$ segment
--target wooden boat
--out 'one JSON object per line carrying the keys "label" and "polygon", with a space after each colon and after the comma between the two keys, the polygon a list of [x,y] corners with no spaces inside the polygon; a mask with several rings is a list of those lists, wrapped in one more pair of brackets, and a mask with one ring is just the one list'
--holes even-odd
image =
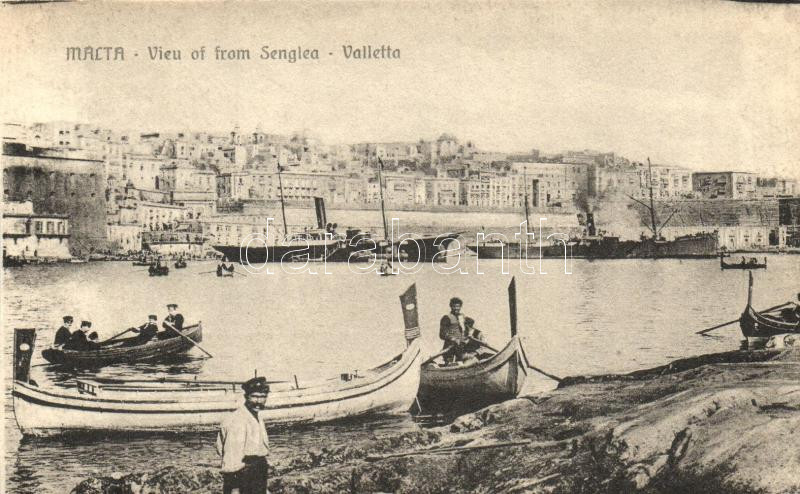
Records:
{"label": "wooden boat", "polygon": [[[491,404],[517,397],[525,384],[531,367],[516,329],[516,305],[515,282],[513,278],[509,288],[509,301],[511,317],[511,339],[504,348],[489,356],[465,364],[443,365],[430,361],[423,364],[418,398],[422,413],[436,412],[459,413],[478,409]],[[549,380],[545,387],[551,388],[555,386],[555,381]]]}
{"label": "wooden boat", "polygon": [[169,267],[165,265],[161,266],[151,264],[148,270],[150,276],[167,276],[169,273]]}
{"label": "wooden boat", "polygon": [[[68,350],[53,348],[48,348],[42,351],[42,355],[49,363],[80,368],[98,368],[114,364],[146,361],[163,358],[185,352],[191,349],[194,345],[185,339],[177,337],[161,340],[154,339],[143,345],[135,346],[124,346],[135,338],[128,338],[108,340],[100,343],[100,349],[88,351]],[[181,333],[191,340],[198,343],[202,341],[202,325],[200,323],[182,328]]]}
{"label": "wooden boat", "polygon": [[746,307],[739,320],[742,333],[746,338],[750,347],[758,347],[765,343],[769,338],[780,334],[793,333],[800,333],[800,321],[790,317],[793,309],[789,309],[777,314],[772,314],[765,312],[758,312],[752,306],[753,274],[749,272],[748,298]]}
{"label": "wooden boat", "polygon": [[218,265],[216,273],[217,277],[233,277],[234,273],[234,264],[227,265],[223,263]]}
{"label": "wooden boat", "polygon": [[720,266],[722,270],[731,269],[767,269],[767,260],[765,256],[763,264],[758,262],[755,258],[745,261],[743,257],[742,262],[738,263],[726,263],[724,260],[725,255],[720,255]]}
{"label": "wooden boat", "polygon": [[152,263],[150,261],[140,260],[136,260],[132,261],[132,263],[133,266],[150,266]]}
{"label": "wooden boat", "polygon": [[176,269],[182,269],[187,267],[187,262],[181,259],[175,262],[174,267]]}
{"label": "wooden boat", "polygon": [[[51,435],[71,431],[150,431],[215,429],[225,417],[244,401],[240,383],[233,382],[177,380],[129,381],[112,381],[76,380],[71,386],[39,385],[29,377],[31,338],[26,341],[22,332],[34,330],[17,330],[15,349],[15,379],[12,393],[16,422],[24,435]],[[282,382],[273,383],[265,409],[258,416],[269,425],[315,423],[374,414],[407,413],[415,398],[419,384],[421,355],[419,340],[414,339],[404,352],[383,365],[364,371],[342,373],[334,378],[312,383]]]}

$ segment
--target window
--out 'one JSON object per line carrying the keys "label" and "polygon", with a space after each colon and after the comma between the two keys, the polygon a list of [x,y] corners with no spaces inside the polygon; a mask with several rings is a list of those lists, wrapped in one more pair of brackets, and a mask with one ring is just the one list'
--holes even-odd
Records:
{"label": "window", "polygon": [[42,232],[42,222],[40,221],[35,221],[34,223],[35,229],[35,233],[37,233],[37,234]]}

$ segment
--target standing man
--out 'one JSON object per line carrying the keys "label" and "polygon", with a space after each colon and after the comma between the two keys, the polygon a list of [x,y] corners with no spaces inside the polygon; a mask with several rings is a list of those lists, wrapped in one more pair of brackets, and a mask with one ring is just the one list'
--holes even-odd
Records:
{"label": "standing man", "polygon": [[480,332],[473,328],[474,323],[473,319],[465,316],[461,311],[463,304],[462,299],[455,297],[450,299],[450,313],[443,316],[440,322],[440,331],[439,336],[444,342],[443,350],[449,350],[444,356],[445,363],[465,360],[469,356],[468,354],[476,351],[481,346],[470,338],[470,337],[482,340]]}
{"label": "standing man", "polygon": [[177,304],[168,304],[167,307],[168,311],[168,315],[162,324],[165,331],[159,333],[159,339],[167,339],[179,336],[178,332],[182,330],[184,321],[184,317],[177,310]]}
{"label": "standing man", "polygon": [[73,317],[68,315],[63,317],[63,325],[58,329],[56,333],[54,342],[54,346],[61,346],[67,343],[72,335],[70,328],[73,321]]}
{"label": "standing man", "polygon": [[265,425],[258,419],[258,412],[265,408],[269,387],[264,377],[257,377],[247,381],[242,385],[245,395],[245,403],[224,420],[217,438],[216,447],[218,454],[222,457],[223,493],[229,494],[238,489],[239,494],[266,494],[268,485],[268,464],[269,444]]}

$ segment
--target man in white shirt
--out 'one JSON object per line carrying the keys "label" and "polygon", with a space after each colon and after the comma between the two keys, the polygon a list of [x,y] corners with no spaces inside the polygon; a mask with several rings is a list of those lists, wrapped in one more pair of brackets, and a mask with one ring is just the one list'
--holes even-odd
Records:
{"label": "man in white shirt", "polygon": [[217,438],[217,452],[222,456],[223,494],[231,494],[235,492],[242,494],[267,494],[269,442],[265,426],[258,418],[258,411],[264,409],[269,391],[269,385],[264,377],[258,377],[249,380],[242,385],[245,395],[245,401],[240,407],[224,420]]}

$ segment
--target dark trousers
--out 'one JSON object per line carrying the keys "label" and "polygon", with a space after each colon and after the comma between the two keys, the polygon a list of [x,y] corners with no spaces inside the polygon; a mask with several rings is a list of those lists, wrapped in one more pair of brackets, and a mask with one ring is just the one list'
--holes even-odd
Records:
{"label": "dark trousers", "polygon": [[223,473],[223,494],[231,494],[233,490],[238,488],[240,494],[263,494],[267,493],[268,474],[268,465],[266,457],[252,456],[246,456],[243,460],[246,466],[237,472],[229,473]]}

